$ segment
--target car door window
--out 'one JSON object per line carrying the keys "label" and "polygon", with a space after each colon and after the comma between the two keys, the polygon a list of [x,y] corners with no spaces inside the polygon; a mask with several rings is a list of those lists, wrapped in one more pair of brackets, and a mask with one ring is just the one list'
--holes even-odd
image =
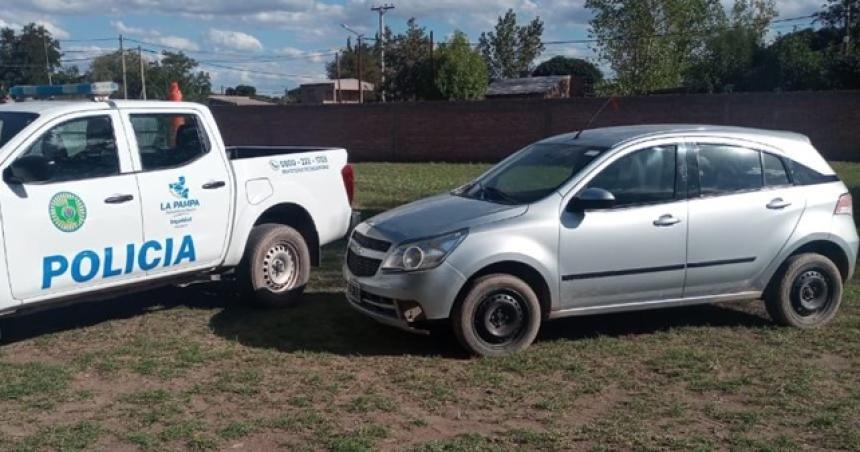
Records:
{"label": "car door window", "polygon": [[141,162],[143,170],[147,171],[178,167],[195,160],[209,151],[209,143],[198,116],[191,114],[131,114],[130,121],[135,134]]}
{"label": "car door window", "polygon": [[46,183],[105,177],[119,174],[119,159],[112,122],[109,116],[94,116],[69,120],[51,128],[37,139],[19,158],[27,156],[39,156],[47,158],[53,165],[53,175]]}
{"label": "car door window", "polygon": [[654,147],[637,151],[617,160],[604,169],[589,183],[587,188],[600,188],[611,192],[616,200],[616,207],[651,204],[671,201],[675,199],[676,193],[676,162],[677,146],[670,145]]}
{"label": "car door window", "polygon": [[764,174],[764,182],[766,187],[777,187],[791,185],[791,183],[786,169],[782,159],[772,154],[764,152],[762,155],[762,162]]}
{"label": "car door window", "polygon": [[699,144],[698,149],[698,161],[700,192],[703,196],[712,196],[757,190],[762,188],[763,180],[761,159],[758,151],[736,146],[712,144]]}

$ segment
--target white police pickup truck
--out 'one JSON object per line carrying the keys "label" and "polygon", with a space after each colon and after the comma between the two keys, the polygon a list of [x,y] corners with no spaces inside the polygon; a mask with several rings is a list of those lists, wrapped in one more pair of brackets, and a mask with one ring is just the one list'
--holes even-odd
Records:
{"label": "white police pickup truck", "polygon": [[233,274],[250,299],[269,306],[284,306],[299,297],[309,278],[310,266],[319,262],[321,246],[345,236],[352,221],[353,172],[344,149],[281,147],[225,147],[213,117],[207,107],[193,103],[146,101],[29,101],[0,105],[0,229],[0,317],[79,299],[90,299],[161,285],[189,283],[224,273]]}

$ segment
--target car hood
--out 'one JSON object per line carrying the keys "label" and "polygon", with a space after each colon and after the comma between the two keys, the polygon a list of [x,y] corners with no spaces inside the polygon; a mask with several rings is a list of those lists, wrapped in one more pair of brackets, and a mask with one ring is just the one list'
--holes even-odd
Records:
{"label": "car hood", "polygon": [[516,217],[526,212],[527,206],[514,206],[494,203],[447,194],[441,194],[404,205],[377,215],[367,221],[368,225],[388,239],[398,243],[409,240],[435,236],[457,230]]}

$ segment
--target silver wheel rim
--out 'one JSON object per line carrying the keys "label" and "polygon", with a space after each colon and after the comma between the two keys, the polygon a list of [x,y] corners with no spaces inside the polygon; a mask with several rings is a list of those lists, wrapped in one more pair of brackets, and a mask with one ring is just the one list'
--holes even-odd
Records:
{"label": "silver wheel rim", "polygon": [[288,243],[278,243],[267,250],[262,263],[263,278],[267,288],[276,292],[284,291],[293,288],[298,277],[298,253],[295,247]]}

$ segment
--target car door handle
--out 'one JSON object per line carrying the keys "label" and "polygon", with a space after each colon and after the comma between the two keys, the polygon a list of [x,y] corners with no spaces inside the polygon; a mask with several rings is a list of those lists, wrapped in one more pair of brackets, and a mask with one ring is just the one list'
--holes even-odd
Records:
{"label": "car door handle", "polygon": [[658,219],[653,222],[654,226],[661,227],[671,226],[680,223],[682,220],[669,214],[664,214],[666,215],[661,215]]}
{"label": "car door handle", "polygon": [[777,210],[785,208],[791,205],[791,202],[786,201],[781,198],[775,198],[769,202],[766,206],[768,209]]}
{"label": "car door handle", "polygon": [[133,200],[135,198],[129,194],[117,194],[119,195],[114,195],[105,199],[104,202],[108,204],[118,204],[128,202]]}
{"label": "car door handle", "polygon": [[227,184],[223,181],[211,181],[202,185],[203,190],[204,189],[217,189],[225,186]]}

